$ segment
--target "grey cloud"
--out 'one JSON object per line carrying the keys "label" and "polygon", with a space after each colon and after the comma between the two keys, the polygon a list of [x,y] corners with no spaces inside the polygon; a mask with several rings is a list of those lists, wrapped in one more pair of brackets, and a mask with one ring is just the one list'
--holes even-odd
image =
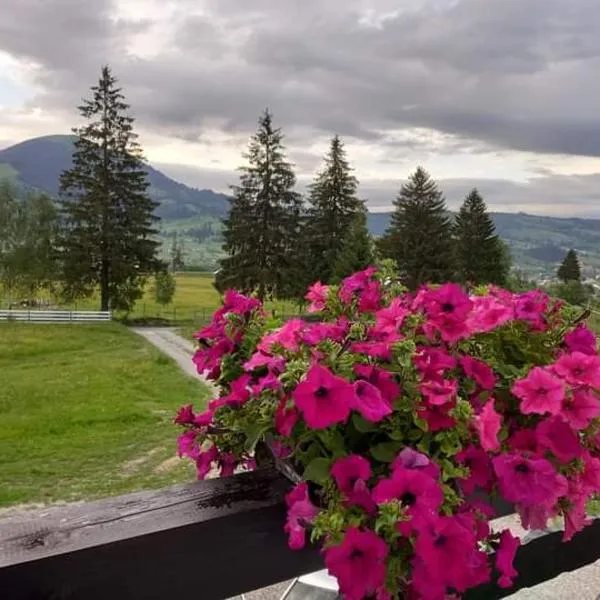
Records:
{"label": "grey cloud", "polygon": [[4,6],[0,26],[0,49],[39,64],[38,83],[43,89],[36,103],[71,110],[95,78],[101,63],[110,62],[122,83],[141,127],[164,133],[178,132],[180,137],[199,136],[211,126],[235,136],[246,136],[254,129],[257,116],[267,104],[274,112],[277,120],[302,146],[317,136],[333,133],[388,145],[392,153],[396,142],[387,138],[388,132],[406,127],[430,128],[457,136],[445,150],[469,152],[483,144],[512,149],[600,156],[600,126],[597,115],[600,79],[594,76],[600,66],[600,16],[596,0],[407,0],[388,0],[204,0],[202,16],[193,16],[199,1],[173,0],[172,31],[164,50],[149,58],[134,58],[125,51],[129,37],[150,27],[149,20],[115,21],[109,0],[91,3],[78,0],[20,0]]}
{"label": "grey cloud", "polygon": [[[440,179],[438,184],[444,193],[449,207],[456,211],[469,191],[476,187],[486,200],[489,209],[495,212],[526,212],[532,214],[554,216],[600,218],[600,173],[595,175],[569,176],[550,175],[537,177],[525,182],[515,182],[499,179],[478,179],[472,178]],[[230,184],[237,183],[239,173],[232,170],[204,169],[172,164],[155,164],[155,166],[170,176],[193,187],[209,188],[226,193]],[[379,212],[392,210],[392,202],[405,180],[375,180],[361,179],[359,193],[366,199],[369,209]],[[311,179],[304,178],[299,181],[298,188],[304,194]]]}

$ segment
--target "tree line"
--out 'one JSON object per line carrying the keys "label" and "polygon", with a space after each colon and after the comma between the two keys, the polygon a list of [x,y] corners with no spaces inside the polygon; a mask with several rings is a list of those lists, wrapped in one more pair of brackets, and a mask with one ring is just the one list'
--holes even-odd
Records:
{"label": "tree line", "polygon": [[410,290],[426,282],[437,283],[452,280],[471,285],[486,283],[505,284],[510,270],[511,260],[506,246],[497,234],[483,198],[475,188],[467,196],[453,221],[442,192],[426,171],[419,166],[402,187],[396,199],[389,229],[375,242],[368,233],[366,202],[358,196],[358,182],[348,161],[343,142],[337,134],[333,137],[321,169],[310,186],[305,202],[296,190],[296,178],[291,163],[287,160],[281,128],[274,127],[272,114],[268,110],[260,117],[257,132],[251,137],[238,184],[232,187],[231,207],[223,228],[225,258],[221,261],[216,283],[218,290],[234,287],[246,291],[255,291],[259,297],[301,298],[307,285],[318,280],[324,283],[334,283],[353,272],[385,259],[394,259],[399,277]]}

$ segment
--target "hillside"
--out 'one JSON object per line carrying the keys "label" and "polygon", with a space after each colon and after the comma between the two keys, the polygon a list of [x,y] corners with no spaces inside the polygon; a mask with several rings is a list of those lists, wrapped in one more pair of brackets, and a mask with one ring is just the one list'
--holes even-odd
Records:
{"label": "hillside", "polygon": [[[498,234],[506,241],[511,251],[515,265],[531,276],[542,277],[554,274],[557,265],[564,257],[567,250],[571,248],[578,250],[586,276],[594,276],[600,273],[600,219],[568,218],[561,218],[531,215],[523,213],[492,213]],[[388,226],[391,213],[370,213],[368,223],[370,231],[376,236],[382,235]]]}
{"label": "hillside", "polygon": [[[600,220],[592,219],[544,217],[518,213],[494,213],[493,217],[499,234],[509,245],[516,266],[531,276],[542,278],[554,273],[556,266],[570,247],[576,249],[580,254],[586,276],[600,275]],[[161,204],[157,212],[162,219],[161,232],[163,244],[163,256],[167,256],[175,234],[185,247],[187,263],[211,270],[216,268],[221,253],[220,220],[228,208],[227,196],[208,190],[198,190],[175,181],[149,165],[147,167],[151,195]],[[6,178],[14,182],[20,189],[45,191],[53,196],[57,196],[59,174],[70,166],[74,136],[57,135],[30,139],[0,151],[0,179]],[[369,228],[374,236],[381,236],[389,224],[390,213],[369,213]]]}
{"label": "hillside", "polygon": [[[72,146],[75,137],[67,135],[55,135],[30,139],[0,151],[0,178],[10,179],[19,189],[43,191],[53,196],[58,195],[58,185],[60,173],[71,166]],[[226,212],[228,205],[227,196],[208,190],[198,190],[175,181],[149,165],[147,169],[151,196],[161,204],[156,214],[165,219],[177,219],[194,217],[201,215],[220,217]]]}

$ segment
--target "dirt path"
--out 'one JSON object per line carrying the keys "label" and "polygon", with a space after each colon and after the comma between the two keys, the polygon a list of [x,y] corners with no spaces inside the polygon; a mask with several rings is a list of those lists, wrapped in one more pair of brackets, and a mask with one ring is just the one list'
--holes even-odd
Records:
{"label": "dirt path", "polygon": [[190,341],[180,336],[174,328],[142,327],[135,327],[131,330],[142,336],[163,353],[172,358],[187,375],[199,379],[206,385],[213,390],[215,390],[215,385],[203,376],[198,374],[191,358],[195,350],[194,344]]}

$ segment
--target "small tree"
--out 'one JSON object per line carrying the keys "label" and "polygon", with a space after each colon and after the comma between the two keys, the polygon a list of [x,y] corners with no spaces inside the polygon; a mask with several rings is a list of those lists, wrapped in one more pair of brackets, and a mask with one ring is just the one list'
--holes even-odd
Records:
{"label": "small tree", "polygon": [[172,245],[170,251],[170,257],[171,267],[172,271],[179,271],[183,269],[185,265],[185,260],[184,262],[185,254],[183,244],[183,242],[179,242],[177,232],[174,232]]}
{"label": "small tree", "polygon": [[155,299],[158,304],[165,306],[172,302],[176,289],[176,280],[172,273],[165,269],[157,272],[155,275]]}
{"label": "small tree", "polygon": [[423,168],[418,167],[401,189],[398,197],[394,202],[395,209],[391,218],[391,224],[385,235],[379,240],[378,249],[383,258],[393,258],[398,264],[402,279],[409,289],[415,289],[420,285],[426,283],[439,283],[451,280],[454,272],[454,262],[451,225],[444,197],[435,182]]}
{"label": "small tree", "polygon": [[373,241],[368,231],[367,224],[366,212],[362,211],[357,214],[346,233],[341,245],[333,271],[333,280],[338,281],[356,272],[364,269],[373,264],[374,258],[373,245]]}
{"label": "small tree", "polygon": [[510,261],[507,250],[502,241],[496,233],[495,225],[487,210],[486,204],[477,190],[473,189],[465,199],[456,217],[453,229],[455,249],[456,269],[456,277],[459,282],[476,284],[493,283],[499,285],[505,285],[510,268]]}
{"label": "small tree", "polygon": [[557,271],[557,278],[564,283],[573,282],[581,282],[581,269],[578,256],[575,250],[570,249],[563,260]]}

